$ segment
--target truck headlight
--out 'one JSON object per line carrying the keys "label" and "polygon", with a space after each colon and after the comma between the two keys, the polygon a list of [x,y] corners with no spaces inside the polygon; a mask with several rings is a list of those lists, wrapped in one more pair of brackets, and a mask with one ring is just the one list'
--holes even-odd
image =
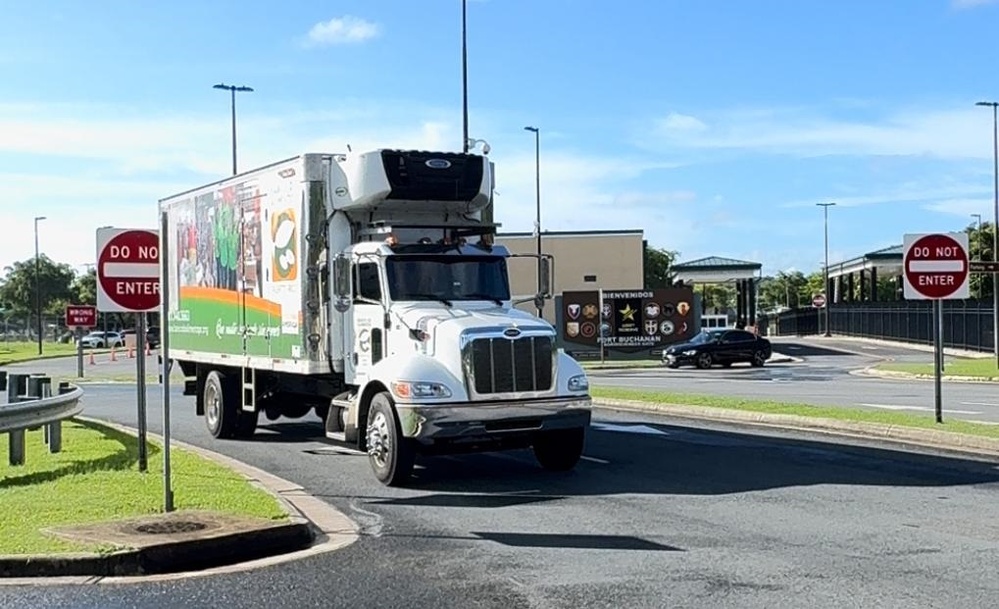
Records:
{"label": "truck headlight", "polygon": [[448,387],[441,383],[421,381],[396,381],[391,383],[393,393],[400,398],[446,398],[451,397],[452,393]]}
{"label": "truck headlight", "polygon": [[589,385],[588,380],[585,374],[583,375],[578,375],[570,377],[567,384],[568,386],[568,390],[575,392],[589,390]]}

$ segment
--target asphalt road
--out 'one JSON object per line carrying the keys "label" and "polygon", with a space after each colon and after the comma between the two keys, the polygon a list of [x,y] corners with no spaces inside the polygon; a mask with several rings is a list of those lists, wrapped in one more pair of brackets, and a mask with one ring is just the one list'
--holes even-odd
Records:
{"label": "asphalt road", "polygon": [[[266,426],[252,441],[213,441],[193,412],[192,400],[174,397],[172,431],[179,439],[234,456],[293,481],[347,513],[365,528],[363,539],[342,551],[250,572],[168,582],[124,585],[0,588],[0,608],[239,607],[521,608],[858,606],[929,607],[987,607],[999,592],[999,472],[997,465],[934,454],[915,455],[877,447],[874,443],[835,444],[798,435],[738,431],[735,427],[694,427],[659,417],[599,412],[580,467],[567,475],[541,472],[528,452],[429,459],[421,462],[413,489],[389,489],[375,482],[364,456],[342,453],[321,438],[318,420],[280,421]],[[134,425],[134,387],[88,386],[86,414]],[[159,389],[150,387],[150,430],[160,430]],[[182,482],[178,480],[178,503],[183,504]]]}
{"label": "asphalt road", "polygon": [[[800,358],[802,362],[769,364],[760,369],[740,364],[727,369],[717,368],[705,371],[685,367],[676,370],[666,368],[589,371],[593,386],[621,387],[693,394],[702,394],[785,401],[824,406],[839,406],[872,410],[909,412],[916,414],[932,414],[934,410],[934,383],[930,380],[884,379],[851,374],[850,370],[858,370],[882,359],[931,363],[934,354],[894,345],[873,345],[857,341],[822,339],[803,340],[782,339],[773,341],[775,351]],[[995,384],[945,382],[941,391],[944,417],[999,424],[999,393]]]}

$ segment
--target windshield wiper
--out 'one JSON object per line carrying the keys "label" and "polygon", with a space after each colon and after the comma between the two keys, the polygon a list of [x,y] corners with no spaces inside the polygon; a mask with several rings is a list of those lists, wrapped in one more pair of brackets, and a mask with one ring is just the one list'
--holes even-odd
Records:
{"label": "windshield wiper", "polygon": [[493,302],[498,306],[502,306],[503,300],[493,295],[484,293],[471,293],[469,294],[464,294],[463,296],[468,298],[489,300]]}
{"label": "windshield wiper", "polygon": [[453,306],[452,302],[449,300],[434,294],[426,293],[412,293],[406,295],[406,299],[413,299],[432,300],[440,302],[444,304],[449,307]]}

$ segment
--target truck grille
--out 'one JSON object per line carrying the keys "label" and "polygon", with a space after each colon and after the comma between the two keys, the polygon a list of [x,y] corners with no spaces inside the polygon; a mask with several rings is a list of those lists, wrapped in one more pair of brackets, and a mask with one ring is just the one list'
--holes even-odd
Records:
{"label": "truck grille", "polygon": [[499,338],[482,338],[472,341],[470,366],[474,389],[479,395],[501,393],[526,392],[539,392],[551,389],[553,382],[553,342],[551,337],[543,336],[526,336],[517,339]]}

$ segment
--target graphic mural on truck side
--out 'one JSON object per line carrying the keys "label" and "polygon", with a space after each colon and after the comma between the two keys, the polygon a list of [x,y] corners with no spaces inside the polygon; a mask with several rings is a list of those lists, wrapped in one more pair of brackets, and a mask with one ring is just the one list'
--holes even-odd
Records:
{"label": "graphic mural on truck side", "polygon": [[687,287],[650,290],[630,290],[604,291],[602,303],[599,291],[569,291],[562,294],[563,315],[561,332],[564,342],[598,348],[602,339],[605,349],[633,352],[658,348],[692,338],[694,334],[694,321],[692,313],[693,289]]}
{"label": "graphic mural on truck side", "polygon": [[280,358],[301,358],[303,349],[301,275],[298,270],[302,238],[298,220],[303,217],[301,184],[286,172],[272,172],[169,204],[170,232],[174,240],[170,272],[174,275],[169,296],[171,346],[177,349],[217,353],[242,354],[250,355]]}

